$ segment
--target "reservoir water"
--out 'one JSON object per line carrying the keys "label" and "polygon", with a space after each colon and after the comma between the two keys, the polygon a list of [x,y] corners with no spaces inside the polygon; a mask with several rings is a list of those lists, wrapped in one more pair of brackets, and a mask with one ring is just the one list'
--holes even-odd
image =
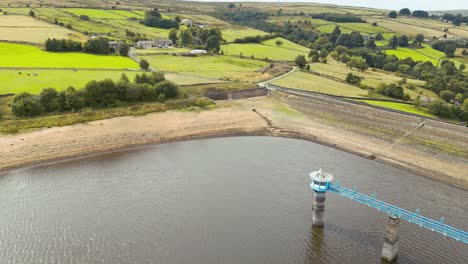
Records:
{"label": "reservoir water", "polygon": [[[357,186],[359,191],[368,194],[377,192],[380,199],[413,211],[420,208],[422,214],[437,220],[444,216],[447,224],[468,231],[468,192],[386,165],[313,143],[298,140],[262,137],[239,137],[173,143],[86,158],[14,171],[0,177],[0,263],[110,263],[114,264],[145,263],[214,263],[380,263],[380,255],[388,218],[385,214],[328,192],[324,230],[311,228],[312,193],[308,173],[321,167],[333,174],[344,185],[350,187]],[[468,246],[403,221],[401,226],[399,263],[468,263]]]}

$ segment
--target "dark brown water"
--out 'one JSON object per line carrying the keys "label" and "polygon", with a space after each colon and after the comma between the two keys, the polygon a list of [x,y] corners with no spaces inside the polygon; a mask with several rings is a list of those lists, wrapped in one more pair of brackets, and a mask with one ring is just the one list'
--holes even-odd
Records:
{"label": "dark brown water", "polygon": [[[314,231],[311,227],[311,207],[312,193],[309,187],[308,173],[321,167],[332,173],[346,186],[358,186],[358,190],[367,194],[377,192],[380,199],[412,210],[420,208],[422,214],[437,219],[444,215],[447,223],[464,230],[468,230],[468,192],[457,189],[398,169],[309,142],[288,139],[256,137],[203,140],[168,144],[16,171],[0,177],[0,263],[182,263],[379,263],[387,218],[384,214],[331,193],[327,194],[326,228]],[[399,263],[468,263],[468,246],[403,221],[401,231],[401,245]]]}

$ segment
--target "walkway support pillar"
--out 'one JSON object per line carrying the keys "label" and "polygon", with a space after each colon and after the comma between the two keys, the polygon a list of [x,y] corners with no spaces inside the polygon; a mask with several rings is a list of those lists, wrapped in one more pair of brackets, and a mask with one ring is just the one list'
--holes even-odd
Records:
{"label": "walkway support pillar", "polygon": [[314,192],[313,215],[312,220],[313,227],[323,227],[324,225],[325,204],[326,198],[326,192],[320,192],[314,191]]}
{"label": "walkway support pillar", "polygon": [[386,231],[386,235],[382,251],[382,259],[388,262],[394,262],[397,258],[399,247],[399,234],[400,220],[398,217],[394,216],[389,216],[389,221],[387,225]]}

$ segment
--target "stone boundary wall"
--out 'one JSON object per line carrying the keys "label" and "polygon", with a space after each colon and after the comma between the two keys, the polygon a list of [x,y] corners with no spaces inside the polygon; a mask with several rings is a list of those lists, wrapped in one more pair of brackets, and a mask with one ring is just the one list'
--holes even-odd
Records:
{"label": "stone boundary wall", "polygon": [[216,101],[223,100],[235,100],[249,98],[254,97],[265,96],[268,94],[268,90],[264,88],[253,88],[255,89],[251,89],[232,91],[227,91],[219,92],[207,93],[203,96],[209,97],[208,98]]}

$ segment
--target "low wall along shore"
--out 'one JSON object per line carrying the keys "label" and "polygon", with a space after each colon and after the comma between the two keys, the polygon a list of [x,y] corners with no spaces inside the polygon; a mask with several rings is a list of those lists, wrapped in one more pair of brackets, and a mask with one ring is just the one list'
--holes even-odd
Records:
{"label": "low wall along shore", "polygon": [[211,99],[216,101],[223,100],[236,100],[255,97],[264,96],[268,94],[268,90],[264,88],[253,88],[255,89],[250,89],[234,91],[227,91],[210,93],[206,93],[205,96]]}

